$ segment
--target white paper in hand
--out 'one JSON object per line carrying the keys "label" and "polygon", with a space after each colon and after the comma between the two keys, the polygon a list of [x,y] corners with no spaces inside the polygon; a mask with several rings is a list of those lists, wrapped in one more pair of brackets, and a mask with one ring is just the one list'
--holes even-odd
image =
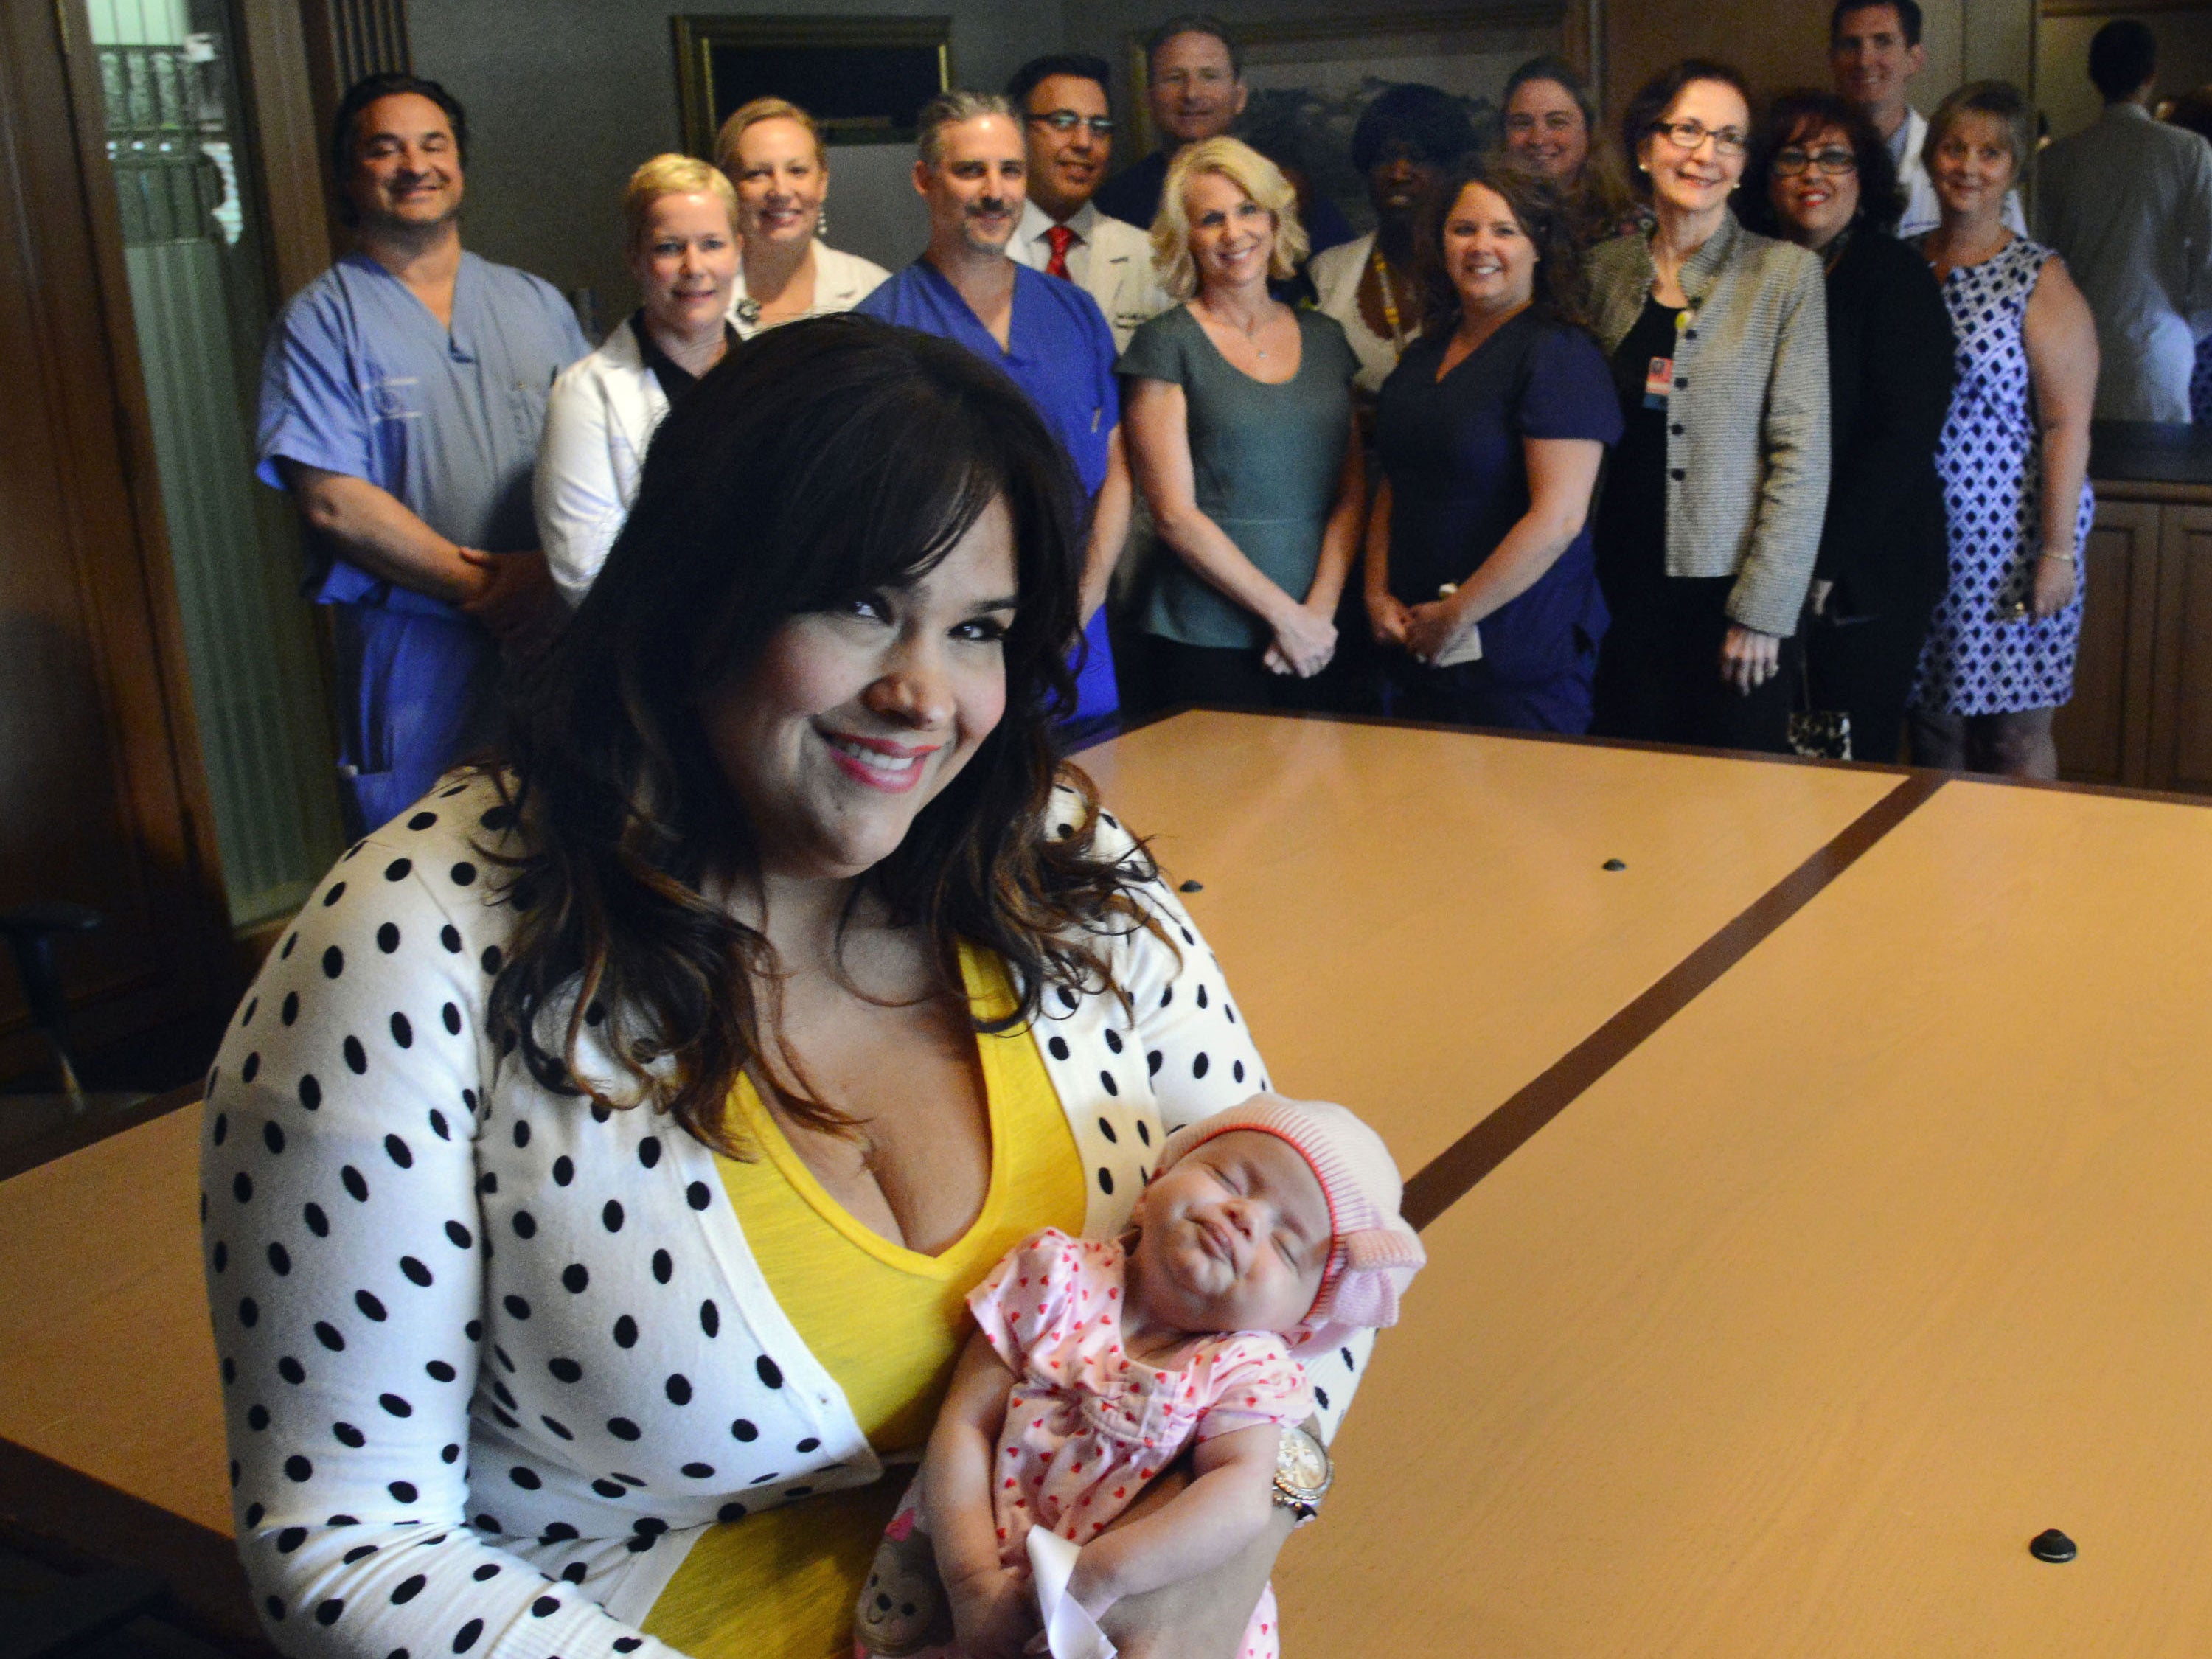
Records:
{"label": "white paper in hand", "polygon": [[[1481,659],[1482,651],[1479,626],[1470,626],[1462,638],[1439,653],[1430,665],[1440,668],[1454,666]],[[1457,591],[1457,584],[1445,583],[1439,586],[1438,595],[1440,599],[1451,598]]]}
{"label": "white paper in hand", "polygon": [[1085,1609],[1066,1591],[1078,1558],[1079,1546],[1041,1526],[1032,1526],[1026,1537],[1026,1545],[1042,1618],[1044,1632],[1052,1659],[1115,1659],[1116,1650]]}

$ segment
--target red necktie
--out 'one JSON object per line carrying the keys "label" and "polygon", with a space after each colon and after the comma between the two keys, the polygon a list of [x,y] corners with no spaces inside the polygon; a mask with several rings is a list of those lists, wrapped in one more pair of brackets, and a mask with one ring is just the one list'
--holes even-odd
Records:
{"label": "red necktie", "polygon": [[1066,258],[1069,247],[1078,240],[1076,234],[1065,224],[1054,224],[1048,228],[1046,234],[1051,251],[1050,257],[1045,268],[1045,274],[1066,280],[1073,281]]}

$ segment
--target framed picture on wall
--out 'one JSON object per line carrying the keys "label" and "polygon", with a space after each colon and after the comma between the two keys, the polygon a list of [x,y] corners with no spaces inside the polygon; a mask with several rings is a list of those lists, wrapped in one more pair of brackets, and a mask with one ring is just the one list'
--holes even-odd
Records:
{"label": "framed picture on wall", "polygon": [[[1237,25],[1250,100],[1236,131],[1281,163],[1297,170],[1313,193],[1328,198],[1361,233],[1374,226],[1366,183],[1350,165],[1350,141],[1360,116],[1375,96],[1390,85],[1415,81],[1438,87],[1466,101],[1480,134],[1494,132],[1504,81],[1522,62],[1544,52],[1583,58],[1583,34],[1569,0],[1537,0],[1498,8]],[[1141,34],[1130,36],[1128,52],[1136,137],[1131,157],[1148,153],[1155,142],[1144,93],[1148,75]]]}
{"label": "framed picture on wall", "polygon": [[755,16],[689,15],[672,17],[684,149],[695,155],[711,157],[715,134],[728,114],[757,97],[773,95],[787,99],[814,115],[830,144],[880,144],[912,141],[918,112],[928,100],[951,86],[950,16]]}

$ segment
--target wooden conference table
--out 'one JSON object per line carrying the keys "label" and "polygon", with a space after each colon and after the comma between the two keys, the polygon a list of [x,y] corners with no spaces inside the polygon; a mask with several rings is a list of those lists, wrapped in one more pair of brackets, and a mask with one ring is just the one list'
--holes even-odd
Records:
{"label": "wooden conference table", "polygon": [[[2207,1366],[2212,1354],[2212,1092],[2211,814],[2192,804],[1850,769],[1324,720],[1191,713],[1126,734],[1082,756],[1115,813],[1152,841],[1219,956],[1279,1085],[1357,1105],[1392,1141],[1432,1255],[1339,1442],[1340,1481],[1324,1522],[1294,1539],[1279,1581],[1292,1655],[2195,1653],[2212,1649]],[[87,1472],[136,1504],[137,1534],[221,1551],[226,1521],[220,1429],[191,1229],[192,1109],[0,1185],[0,1471]],[[114,1543],[126,1521],[73,1489],[59,1505]],[[2025,1547],[2048,1525],[2080,1540],[2078,1561],[2044,1565]],[[76,1288],[84,1310],[58,1324],[51,1310]],[[105,1218],[136,1193],[137,1230]]]}

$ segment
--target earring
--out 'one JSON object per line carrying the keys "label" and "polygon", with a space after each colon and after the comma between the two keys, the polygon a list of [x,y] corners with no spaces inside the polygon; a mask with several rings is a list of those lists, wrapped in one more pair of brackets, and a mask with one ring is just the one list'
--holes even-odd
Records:
{"label": "earring", "polygon": [[828,223],[825,197],[823,201],[817,210],[815,235],[817,240],[826,240]]}

